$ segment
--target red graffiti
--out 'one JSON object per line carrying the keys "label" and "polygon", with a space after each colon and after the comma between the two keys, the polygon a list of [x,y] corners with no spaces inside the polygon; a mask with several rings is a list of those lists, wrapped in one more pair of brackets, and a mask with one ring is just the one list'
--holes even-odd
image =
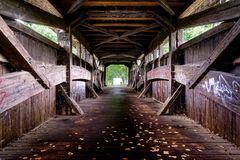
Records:
{"label": "red graffiti", "polygon": [[[0,104],[1,106],[3,102],[7,95],[7,92],[3,91],[1,92],[0,93]],[[0,86],[2,84],[3,80],[1,78],[0,81]]]}

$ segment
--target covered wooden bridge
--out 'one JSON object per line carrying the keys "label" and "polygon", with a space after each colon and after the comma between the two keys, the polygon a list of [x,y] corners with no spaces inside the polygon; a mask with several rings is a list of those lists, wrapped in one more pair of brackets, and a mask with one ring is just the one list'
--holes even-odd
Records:
{"label": "covered wooden bridge", "polygon": [[[81,0],[0,0],[0,7],[0,159],[47,159],[117,160],[200,159],[225,159],[240,159],[240,92],[240,0]],[[122,64],[128,67],[128,85],[124,87],[106,87],[106,68],[113,64]],[[33,24],[48,26],[57,36],[57,44],[27,27]],[[212,25],[209,30],[187,41],[183,38],[188,27]]]}

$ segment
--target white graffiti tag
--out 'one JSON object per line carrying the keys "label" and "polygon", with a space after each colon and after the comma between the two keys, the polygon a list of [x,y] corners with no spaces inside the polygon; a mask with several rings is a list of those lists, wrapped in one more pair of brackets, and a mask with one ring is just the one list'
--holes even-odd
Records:
{"label": "white graffiti tag", "polygon": [[239,105],[239,97],[240,97],[239,93],[240,89],[240,85],[238,82],[234,81],[233,82],[229,84],[226,79],[225,79],[223,75],[219,75],[218,79],[212,78],[209,79],[205,81],[204,82],[201,87],[209,93],[213,93],[215,96],[220,98],[225,105],[226,103],[227,102],[235,105]]}

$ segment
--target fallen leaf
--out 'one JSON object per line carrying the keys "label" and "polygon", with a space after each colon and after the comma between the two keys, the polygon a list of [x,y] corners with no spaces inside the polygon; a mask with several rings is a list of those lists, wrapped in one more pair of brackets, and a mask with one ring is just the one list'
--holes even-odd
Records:
{"label": "fallen leaf", "polygon": [[71,156],[74,154],[72,152],[68,152],[68,155]]}

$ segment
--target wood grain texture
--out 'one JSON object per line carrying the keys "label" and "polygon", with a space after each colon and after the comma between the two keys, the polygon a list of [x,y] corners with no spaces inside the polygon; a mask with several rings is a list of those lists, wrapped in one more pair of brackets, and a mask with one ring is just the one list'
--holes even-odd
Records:
{"label": "wood grain texture", "polygon": [[156,68],[152,70],[147,73],[147,80],[151,81],[164,80],[169,80],[170,76],[170,68],[167,64],[166,66],[161,66]]}

